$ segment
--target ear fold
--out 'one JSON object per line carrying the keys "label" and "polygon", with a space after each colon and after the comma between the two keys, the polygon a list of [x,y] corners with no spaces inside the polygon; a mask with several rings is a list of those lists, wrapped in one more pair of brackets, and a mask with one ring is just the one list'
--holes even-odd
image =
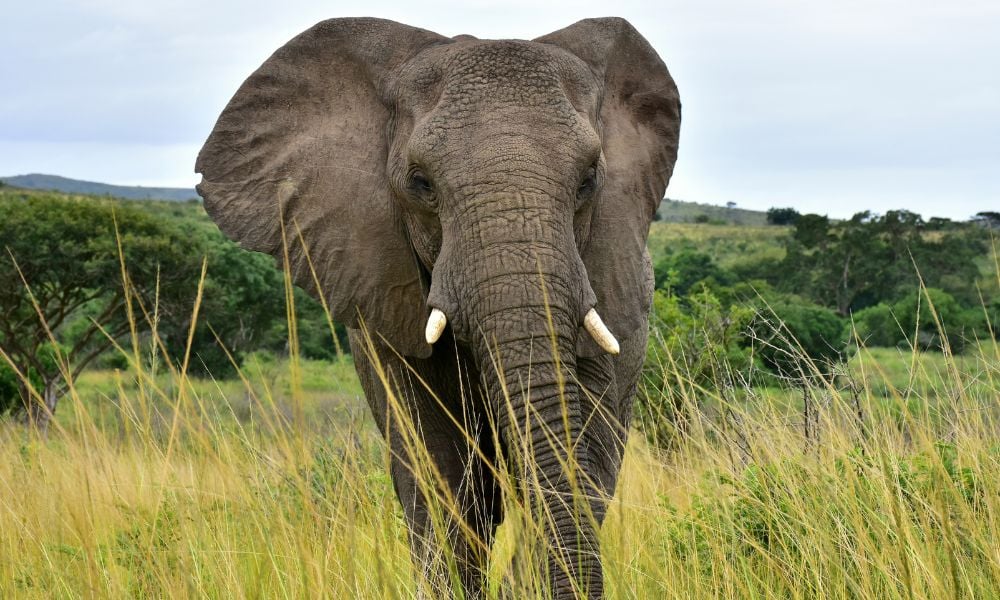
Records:
{"label": "ear fold", "polygon": [[[389,188],[386,171],[389,112],[380,100],[379,89],[386,74],[429,46],[450,41],[435,33],[379,19],[333,19],[319,23],[281,47],[243,83],[220,117],[198,157],[195,170],[204,176],[198,188],[207,210],[223,232],[247,249],[273,254],[290,271],[296,283],[313,292],[324,294],[335,320],[357,327],[361,319],[403,354],[426,356],[431,352],[422,335],[427,310],[418,267]],[[310,261],[320,282],[316,291]]]}
{"label": "ear fold", "polygon": [[[598,121],[606,164],[606,177],[601,194],[594,202],[590,239],[582,255],[594,291],[598,300],[597,309],[614,335],[621,339],[628,339],[644,321],[649,309],[653,287],[652,273],[646,246],[649,225],[668,184],[677,155],[681,108],[677,88],[666,67],[650,44],[624,18],[586,19],[534,41],[556,45],[572,53],[589,65],[599,84],[603,84],[603,95]],[[602,352],[587,336],[582,336],[581,353],[592,357]]]}

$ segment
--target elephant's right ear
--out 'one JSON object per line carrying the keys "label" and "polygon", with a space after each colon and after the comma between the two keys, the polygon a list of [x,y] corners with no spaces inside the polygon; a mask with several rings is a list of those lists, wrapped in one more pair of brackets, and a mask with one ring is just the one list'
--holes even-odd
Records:
{"label": "elephant's right ear", "polygon": [[[272,254],[290,271],[295,282],[311,292],[323,294],[335,319],[354,327],[362,320],[404,355],[428,356],[432,348],[422,339],[427,310],[418,267],[389,187],[386,171],[389,112],[378,93],[386,75],[429,46],[451,42],[438,34],[381,19],[327,19],[301,34],[279,49],[245,81],[222,113],[198,157],[195,170],[204,176],[198,188],[207,211],[224,233],[248,249]],[[316,289],[310,262],[318,278],[320,290]]]}

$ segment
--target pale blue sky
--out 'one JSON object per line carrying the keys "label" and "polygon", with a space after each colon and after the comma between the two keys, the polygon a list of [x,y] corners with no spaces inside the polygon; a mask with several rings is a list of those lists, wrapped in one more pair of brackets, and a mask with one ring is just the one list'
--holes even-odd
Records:
{"label": "pale blue sky", "polygon": [[634,2],[449,1],[374,0],[361,3],[236,0],[37,0],[4,6],[0,56],[0,175],[42,172],[119,184],[194,186],[194,157],[218,114],[240,82],[284,41],[325,17],[368,15],[389,18],[449,35],[468,33],[481,37],[533,38],[588,16],[620,15],[629,19],[660,53],[680,86],[684,110],[680,156],[668,197],[761,209],[782,205],[843,218],[859,210],[910,209],[928,215],[966,218],[980,210],[1000,210],[1000,2],[993,0],[924,1],[920,0],[725,0]]}

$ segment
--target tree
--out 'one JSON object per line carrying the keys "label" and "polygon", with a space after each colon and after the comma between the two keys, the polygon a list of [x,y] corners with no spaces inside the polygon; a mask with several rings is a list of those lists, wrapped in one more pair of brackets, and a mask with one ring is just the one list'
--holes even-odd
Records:
{"label": "tree", "polygon": [[800,213],[793,208],[782,208],[772,207],[766,212],[768,224],[781,226],[788,225],[794,225],[800,217]]}
{"label": "tree", "polygon": [[830,222],[828,217],[824,215],[810,214],[800,215],[795,221],[795,226],[792,237],[797,242],[807,249],[811,249],[815,248],[824,249],[830,240]]}
{"label": "tree", "polygon": [[[230,356],[234,357],[238,364],[244,354],[259,349],[274,350],[287,340],[284,282],[271,257],[264,254],[243,250],[215,230],[206,235],[205,248],[208,264],[199,317],[200,322],[191,341],[190,372],[222,378],[234,371],[234,366]],[[161,325],[159,332],[166,341],[167,350],[171,357],[182,357],[187,343],[187,333],[190,328],[190,319],[175,319]],[[192,290],[197,282],[191,282]]]}
{"label": "tree", "polygon": [[815,301],[826,304],[822,298],[833,299],[832,307],[840,317],[846,317],[852,309],[872,304],[885,295],[896,279],[888,271],[898,272],[900,267],[912,267],[908,262],[902,262],[898,255],[891,254],[879,235],[878,222],[866,211],[854,215],[851,219],[837,225],[830,234],[816,262],[818,268],[816,286],[821,295],[812,297]]}
{"label": "tree", "polygon": [[982,211],[977,213],[973,218],[972,221],[991,229],[1000,228],[1000,212],[990,211]]}
{"label": "tree", "polygon": [[[286,352],[289,341],[284,277],[271,256],[241,249],[214,228],[206,233],[205,248],[208,265],[199,319],[191,345],[190,372],[220,378],[231,374],[249,352],[264,350],[280,354]],[[335,359],[340,352],[336,344],[346,344],[346,332],[341,326],[337,330],[337,341],[333,339],[327,318],[321,304],[299,288],[293,288],[293,298],[298,334],[299,349],[304,358]],[[162,324],[159,330],[167,341],[168,352],[174,357],[182,356],[185,348],[190,321],[186,319]],[[192,290],[197,282],[191,282]]]}
{"label": "tree", "polygon": [[948,218],[936,217],[930,217],[926,223],[926,229],[930,231],[940,231],[952,229],[957,225],[955,222]]}
{"label": "tree", "polygon": [[60,195],[10,194],[0,196],[0,281],[5,282],[0,288],[0,347],[5,365],[16,374],[19,402],[13,409],[23,411],[27,422],[45,430],[67,383],[117,340],[124,340],[134,326],[139,332],[149,327],[143,311],[169,321],[190,310],[202,256],[198,237],[186,235],[169,223],[126,205],[91,199],[75,200]]}

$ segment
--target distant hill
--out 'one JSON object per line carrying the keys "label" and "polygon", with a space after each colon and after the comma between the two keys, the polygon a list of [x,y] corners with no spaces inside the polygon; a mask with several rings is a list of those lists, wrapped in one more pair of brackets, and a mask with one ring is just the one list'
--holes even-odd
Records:
{"label": "distant hill", "polygon": [[[83,194],[118,197],[126,199],[184,201],[200,197],[194,188],[180,188],[125,186],[79,180],[54,175],[40,174],[28,174],[0,178],[1,182],[13,187],[41,190],[48,190],[74,194]],[[683,223],[703,223],[760,226],[767,225],[766,212],[664,198],[657,212],[660,220],[664,222]]]}
{"label": "distant hill", "polygon": [[762,226],[767,225],[767,215],[765,211],[757,211],[740,208],[697,203],[665,198],[661,203],[657,213],[662,222],[689,223],[702,223],[727,224],[751,226]]}
{"label": "distant hill", "polygon": [[103,183],[78,180],[54,175],[40,174],[29,174],[6,177],[0,177],[0,182],[13,187],[32,189],[49,190],[75,194],[105,195],[122,198],[142,200],[151,199],[159,200],[182,201],[198,198],[197,192],[192,188],[174,188],[112,185]]}

